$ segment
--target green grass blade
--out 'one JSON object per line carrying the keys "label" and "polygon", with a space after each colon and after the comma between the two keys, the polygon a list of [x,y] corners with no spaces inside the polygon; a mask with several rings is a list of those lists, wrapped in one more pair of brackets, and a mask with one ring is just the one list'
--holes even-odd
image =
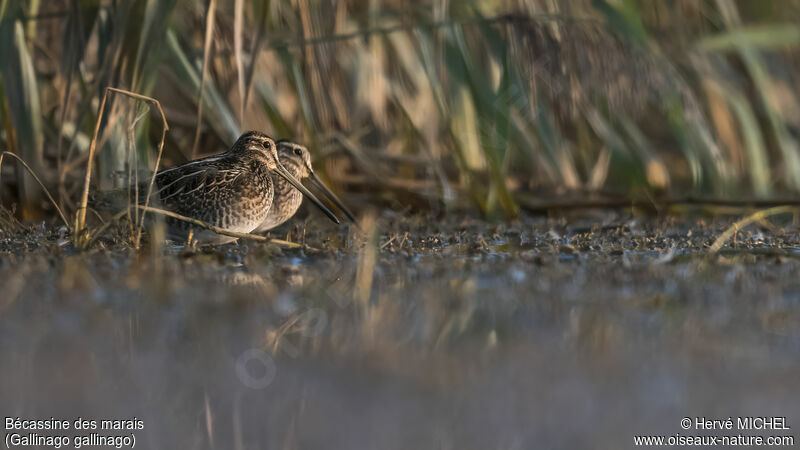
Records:
{"label": "green grass blade", "polygon": [[261,99],[263,107],[269,118],[276,135],[288,138],[293,138],[295,134],[293,128],[279,113],[277,94],[267,82],[261,78],[256,78],[255,83],[255,88]]}
{"label": "green grass blade", "polygon": [[[232,142],[237,139],[241,131],[235,118],[227,104],[222,98],[213,83],[207,82],[205,86],[205,92],[203,96],[204,107],[211,129],[225,142]],[[199,93],[201,81],[198,69],[191,64],[188,58],[181,48],[174,30],[170,29],[167,33],[166,43],[170,55],[168,59],[176,76],[189,90],[190,94],[196,97]]]}
{"label": "green grass blade", "polygon": [[[496,91],[489,80],[476,68],[460,27],[454,27],[451,37],[451,42],[445,47],[446,55],[445,59],[451,76],[468,87],[478,111],[481,124],[482,149],[489,169],[489,176],[501,206],[509,217],[515,217],[518,211],[516,203],[508,191],[505,182],[506,175],[501,169],[507,147],[510,123],[510,111],[509,76],[507,64],[505,68],[500,85]],[[491,212],[492,208],[491,202],[487,202],[487,212]]]}
{"label": "green grass blade", "polygon": [[[35,171],[40,171],[43,165],[43,152],[42,113],[40,103],[38,84],[32,58],[28,50],[21,22],[6,16],[0,19],[0,62],[0,70],[3,80],[5,98],[9,107],[9,114],[17,135],[18,153]],[[23,211],[37,211],[41,192],[33,179],[26,174],[22,174],[23,183],[22,188]],[[7,8],[6,12],[9,16],[14,8]]]}
{"label": "green grass blade", "polygon": [[646,47],[650,45],[650,40],[643,24],[640,16],[636,10],[635,4],[629,1],[619,2],[615,2],[615,5],[611,5],[607,0],[592,0],[591,3],[593,7],[603,15],[610,29],[626,40],[633,43]]}
{"label": "green grass blade", "polygon": [[770,193],[770,174],[766,148],[761,130],[754,112],[746,99],[735,91],[730,89],[723,89],[717,85],[712,85],[729,103],[740,124],[740,130],[744,139],[748,158],[751,183],[756,195],[765,196]]}
{"label": "green grass blade", "polygon": [[279,47],[275,49],[284,66],[286,73],[290,74],[290,78],[294,84],[297,96],[298,96],[303,114],[304,120],[307,124],[314,124],[314,117],[312,106],[312,101],[307,90],[299,62],[291,53],[287,47]]}
{"label": "green grass blade", "polygon": [[670,128],[672,135],[677,141],[686,159],[691,176],[692,186],[694,188],[701,186],[704,181],[704,177],[703,164],[700,156],[708,149],[700,145],[691,131],[693,124],[687,121],[684,106],[680,99],[674,97],[665,101],[665,109]]}
{"label": "green grass blade", "polygon": [[147,95],[151,92],[157,68],[160,62],[164,40],[169,26],[169,19],[177,0],[147,0],[143,21],[139,26],[140,31],[136,49],[133,77],[131,83],[133,91]]}
{"label": "green grass blade", "polygon": [[790,134],[784,121],[769,99],[769,93],[772,88],[772,80],[769,74],[765,63],[752,47],[746,45],[741,47],[740,52],[756,86],[770,125],[778,142],[783,157],[785,181],[789,187],[795,191],[800,191],[800,149],[797,142]]}
{"label": "green grass blade", "polygon": [[239,122],[242,126],[244,122],[244,115],[246,107],[245,102],[245,72],[243,58],[243,45],[244,23],[244,0],[234,0],[234,52],[236,64],[237,82],[239,97]]}
{"label": "green grass blade", "polygon": [[[26,14],[29,16],[37,16],[39,13],[41,4],[41,0],[29,0],[28,2]],[[26,37],[29,39],[34,40],[36,36],[36,32],[38,21],[36,20],[32,20],[27,22]]]}
{"label": "green grass blade", "polygon": [[618,114],[617,119],[631,142],[633,147],[637,152],[644,168],[647,181],[650,187],[661,190],[669,187],[670,183],[670,177],[665,165],[649,140],[644,134],[635,122],[623,114]]}
{"label": "green grass blade", "polygon": [[700,39],[696,44],[697,48],[706,51],[728,51],[735,50],[744,45],[754,48],[777,50],[797,47],[800,43],[800,26],[794,24],[784,25],[769,24],[746,27]]}

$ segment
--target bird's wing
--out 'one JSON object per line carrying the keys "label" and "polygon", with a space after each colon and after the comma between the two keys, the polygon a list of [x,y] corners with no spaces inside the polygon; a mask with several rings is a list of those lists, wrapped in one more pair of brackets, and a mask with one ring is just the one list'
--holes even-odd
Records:
{"label": "bird's wing", "polygon": [[223,168],[217,165],[191,165],[179,170],[170,170],[158,174],[156,180],[159,187],[158,196],[163,205],[178,212],[195,211],[202,210],[202,205],[219,198],[226,191],[225,187],[235,182],[238,177],[242,174],[242,170],[238,168]]}

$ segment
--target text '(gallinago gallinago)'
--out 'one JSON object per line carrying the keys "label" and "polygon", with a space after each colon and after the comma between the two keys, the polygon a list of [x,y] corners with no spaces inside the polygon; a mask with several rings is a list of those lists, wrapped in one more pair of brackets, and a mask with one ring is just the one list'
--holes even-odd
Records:
{"label": "text '(gallinago gallinago)'", "polygon": [[[315,197],[281,165],[275,141],[261,132],[251,131],[243,134],[228,151],[218,155],[188,162],[178,166],[159,171],[156,175],[157,194],[152,200],[163,208],[188,217],[194,218],[230,231],[245,233],[253,232],[267,217],[274,201],[274,179],[279,179],[294,187],[306,196],[332,220],[339,224],[338,218]],[[170,239],[185,240],[193,226],[183,221],[168,220]],[[204,230],[196,230],[194,235],[199,242],[220,244],[232,241],[236,239]]]}
{"label": "text '(gallinago gallinago)'", "polygon": [[[323,183],[315,173],[312,166],[310,153],[306,147],[288,140],[280,140],[276,142],[278,156],[282,165],[295,179],[300,180],[310,179],[351,221],[355,222],[355,218],[338,197]],[[290,219],[299,209],[304,195],[294,187],[286,178],[273,176],[274,189],[275,193],[273,203],[266,217],[256,230],[260,232],[268,230],[278,226]]]}

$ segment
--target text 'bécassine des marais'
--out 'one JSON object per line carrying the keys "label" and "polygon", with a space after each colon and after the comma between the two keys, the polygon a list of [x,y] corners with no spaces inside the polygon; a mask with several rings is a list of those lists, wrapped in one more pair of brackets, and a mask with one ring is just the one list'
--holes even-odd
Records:
{"label": "text 'b\u00e9cassine des marais'", "polygon": [[48,419],[25,419],[17,417],[5,417],[5,430],[12,430],[105,430],[140,430],[144,429],[144,424],[143,420],[137,418],[125,419],[89,419],[79,418],[72,420],[57,419],[52,417]]}

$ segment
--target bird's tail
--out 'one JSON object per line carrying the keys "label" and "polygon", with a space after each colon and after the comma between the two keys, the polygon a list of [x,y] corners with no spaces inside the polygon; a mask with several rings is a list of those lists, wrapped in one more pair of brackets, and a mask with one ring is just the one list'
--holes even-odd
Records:
{"label": "bird's tail", "polygon": [[[89,195],[88,205],[99,212],[106,213],[115,214],[135,204],[144,205],[146,201],[149,183],[141,183],[134,187],[91,191]],[[153,191],[150,197],[150,205],[155,207],[159,206],[158,196],[156,192],[157,188],[155,185]]]}

